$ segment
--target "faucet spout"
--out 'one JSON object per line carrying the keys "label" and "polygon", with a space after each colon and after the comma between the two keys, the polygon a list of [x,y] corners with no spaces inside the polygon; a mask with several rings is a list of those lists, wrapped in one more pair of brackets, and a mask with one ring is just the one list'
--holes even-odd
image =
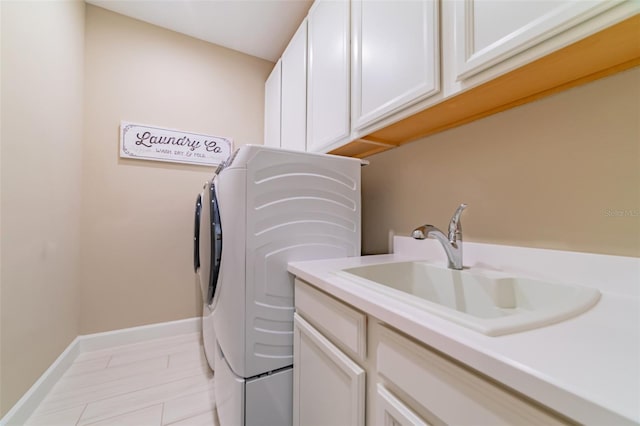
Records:
{"label": "faucet spout", "polygon": [[457,241],[462,241],[462,228],[460,220],[460,217],[464,209],[468,208],[468,204],[462,203],[458,207],[454,213],[450,221],[449,226],[449,230],[448,237],[450,242],[453,243]]}
{"label": "faucet spout", "polygon": [[457,208],[452,217],[449,224],[449,232],[447,237],[442,231],[432,225],[424,225],[417,228],[412,232],[412,237],[416,239],[425,239],[431,237],[437,239],[442,245],[447,255],[449,268],[459,270],[463,269],[462,252],[462,228],[460,218],[462,212],[468,205],[463,203]]}

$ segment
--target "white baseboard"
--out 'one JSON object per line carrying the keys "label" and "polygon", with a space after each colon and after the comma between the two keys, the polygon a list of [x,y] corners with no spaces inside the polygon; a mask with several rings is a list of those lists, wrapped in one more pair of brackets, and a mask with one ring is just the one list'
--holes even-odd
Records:
{"label": "white baseboard", "polygon": [[186,319],[110,331],[78,336],[70,344],[22,397],[0,421],[0,426],[16,426],[23,425],[57,382],[77,357],[84,352],[99,350],[111,347],[184,334],[201,331],[201,317],[195,317]]}
{"label": "white baseboard", "polygon": [[80,336],[77,336],[69,345],[22,397],[7,413],[0,421],[0,426],[13,426],[23,425],[49,392],[70,366],[80,353]]}
{"label": "white baseboard", "polygon": [[201,331],[201,323],[202,319],[198,317],[180,320],[153,324],[86,335],[79,336],[81,352],[95,351],[115,346],[124,345],[154,339]]}

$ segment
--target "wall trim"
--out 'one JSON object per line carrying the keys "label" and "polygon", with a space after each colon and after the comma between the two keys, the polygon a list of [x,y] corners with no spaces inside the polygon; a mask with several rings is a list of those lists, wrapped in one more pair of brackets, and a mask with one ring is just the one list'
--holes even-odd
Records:
{"label": "wall trim", "polygon": [[23,425],[57,382],[70,366],[80,353],[80,336],[76,337],[31,387],[6,414],[0,421],[0,426]]}
{"label": "wall trim", "polygon": [[180,320],[121,329],[105,332],[77,336],[30,388],[6,414],[0,421],[0,426],[23,425],[57,382],[81,353],[90,351],[94,351],[116,346],[201,331],[201,317]]}
{"label": "wall trim", "polygon": [[201,317],[195,317],[186,319],[140,326],[79,336],[81,352],[95,351],[115,346],[123,345],[160,338],[201,331]]}

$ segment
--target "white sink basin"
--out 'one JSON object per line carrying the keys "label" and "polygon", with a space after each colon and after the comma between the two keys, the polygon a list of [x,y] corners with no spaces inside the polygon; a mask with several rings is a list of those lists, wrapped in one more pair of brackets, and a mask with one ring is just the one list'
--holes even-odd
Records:
{"label": "white sink basin", "polygon": [[425,262],[401,262],[357,267],[339,271],[338,275],[367,286],[386,295],[397,298],[444,318],[487,335],[495,336],[513,333],[540,327],[565,320],[584,312],[594,306],[601,296],[598,289],[518,277],[501,272],[475,268],[458,271]]}

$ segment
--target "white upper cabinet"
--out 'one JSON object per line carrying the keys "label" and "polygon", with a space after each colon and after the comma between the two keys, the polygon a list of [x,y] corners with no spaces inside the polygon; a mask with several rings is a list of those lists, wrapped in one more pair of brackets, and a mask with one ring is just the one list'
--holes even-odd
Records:
{"label": "white upper cabinet", "polygon": [[358,130],[438,92],[440,87],[438,0],[379,1],[361,0],[352,0],[352,129]]}
{"label": "white upper cabinet", "polygon": [[[615,70],[630,68],[638,59],[633,29],[640,11],[640,0],[315,0],[306,18],[294,36],[266,84],[265,117],[265,144],[296,150],[354,156],[366,156],[433,133],[462,124],[566,87],[574,82],[593,79]],[[483,86],[492,81],[491,89]]]}
{"label": "white upper cabinet", "polygon": [[[456,60],[456,80],[463,80],[473,76],[517,54],[522,52],[620,4],[624,0],[556,0],[548,1],[460,0],[455,2],[455,23],[453,28],[455,40]],[[547,52],[538,52],[536,57],[527,58],[532,61],[562,46],[549,45]],[[564,46],[578,40],[584,34],[577,34],[576,39],[563,41]]]}
{"label": "white upper cabinet", "polygon": [[274,67],[270,75],[265,83],[265,105],[264,128],[264,146],[280,147],[281,141],[281,61],[279,60]]}
{"label": "white upper cabinet", "polygon": [[307,76],[307,21],[304,20],[281,57],[282,78],[281,129],[281,148],[302,151],[306,151],[306,124],[307,98],[306,94]]}
{"label": "white upper cabinet", "polygon": [[308,69],[307,92],[308,96],[307,125],[307,151],[325,152],[333,145],[338,145],[342,142],[348,142],[350,130],[350,3],[346,0],[317,0],[310,10],[308,17]]}

